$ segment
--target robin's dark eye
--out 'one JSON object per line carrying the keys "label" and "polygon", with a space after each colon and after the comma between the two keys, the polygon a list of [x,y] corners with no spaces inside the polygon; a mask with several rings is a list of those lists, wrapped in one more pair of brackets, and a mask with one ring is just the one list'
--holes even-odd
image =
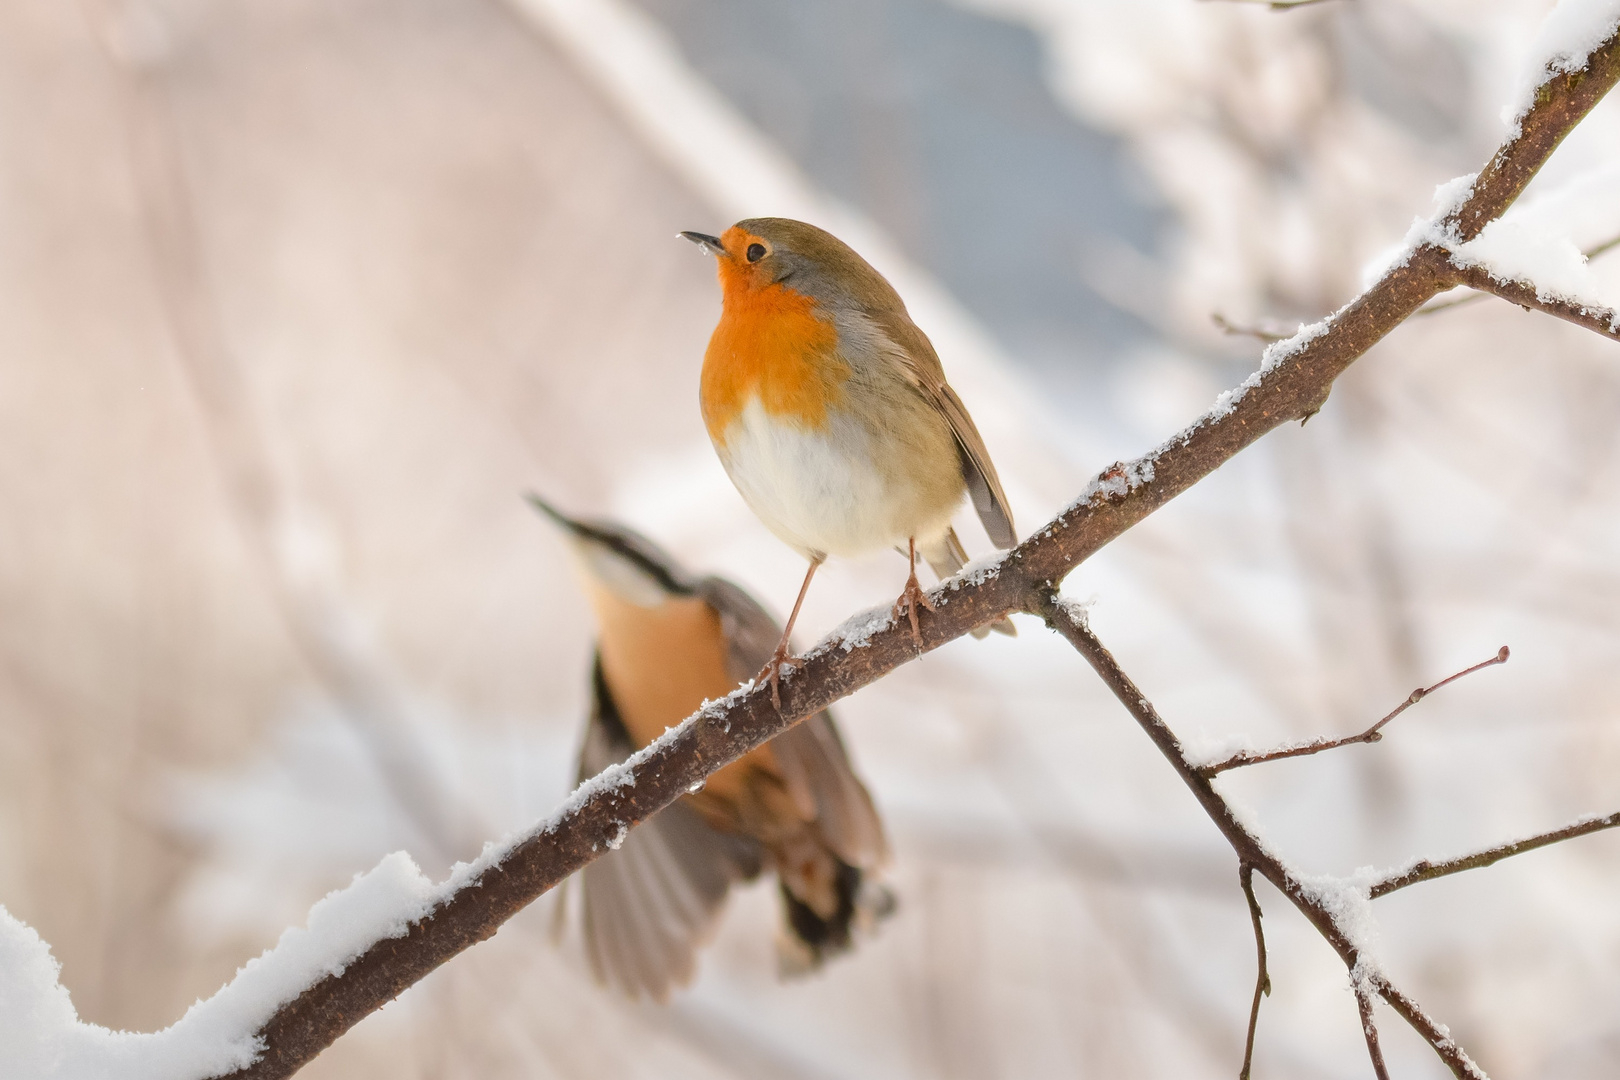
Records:
{"label": "robin's dark eye", "polygon": [[761,243],[753,243],[748,246],[745,253],[747,259],[750,263],[755,262],[762,258],[766,255],[766,248]]}

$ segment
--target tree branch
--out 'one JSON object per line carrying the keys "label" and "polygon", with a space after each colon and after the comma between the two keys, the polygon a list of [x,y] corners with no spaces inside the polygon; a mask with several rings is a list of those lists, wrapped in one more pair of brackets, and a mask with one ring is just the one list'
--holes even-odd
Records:
{"label": "tree branch", "polygon": [[1620,826],[1620,811],[1606,816],[1584,819],[1561,828],[1516,841],[1503,844],[1468,855],[1436,863],[1428,860],[1418,861],[1407,869],[1383,879],[1371,887],[1370,897],[1375,899],[1410,885],[1473,869],[1486,867],[1507,858],[1566,840]]}
{"label": "tree branch", "polygon": [[1365,982],[1360,982],[1354,988],[1362,1028],[1369,1054],[1377,1080],[1391,1080],[1382,1053],[1373,1010],[1373,991]]}
{"label": "tree branch", "polygon": [[1516,280],[1501,280],[1493,276],[1487,268],[1479,265],[1460,265],[1453,262],[1453,272],[1458,282],[1485,293],[1493,294],[1526,309],[1534,309],[1591,330],[1612,340],[1620,341],[1620,312],[1601,305],[1588,306],[1554,296],[1543,296],[1535,284]]}
{"label": "tree branch", "polygon": [[[264,1053],[252,1066],[228,1075],[266,1080],[289,1076],[356,1023],[457,953],[493,935],[506,919],[606,850],[631,828],[722,767],[811,714],[879,678],[920,654],[1015,611],[1037,611],[1061,629],[1116,689],[1239,854],[1289,897],[1352,967],[1361,957],[1354,943],[1241,824],[1203,776],[1186,759],[1177,740],[1079,622],[1069,616],[1050,590],[1079,564],[1274,428],[1310,416],[1325,403],[1334,381],[1359,357],[1455,278],[1447,259],[1439,249],[1420,248],[1339,312],[1267,350],[1264,367],[1182,434],[1143,458],[1105,470],[1080,499],[991,567],[950,581],[930,594],[938,609],[920,617],[921,647],[890,619],[868,615],[858,635],[831,637],[800,659],[781,686],[782,708],[772,708],[767,688],[747,687],[701,710],[630,760],[619,784],[588,786],[558,816],[513,844],[498,863],[480,872],[399,937],[375,942],[343,967],[283,1005],[259,1031]],[[1480,175],[1468,200],[1445,223],[1464,242],[1505,210],[1564,137],[1620,77],[1619,33],[1602,44],[1582,71],[1556,75],[1543,84],[1530,111]],[[1427,1039],[1458,1077],[1484,1076],[1409,999],[1380,983],[1380,994]]]}
{"label": "tree branch", "polygon": [[1412,999],[1379,974],[1367,976],[1381,997],[1425,1039],[1460,1080],[1489,1080],[1488,1076],[1454,1040],[1447,1029],[1432,1018]]}
{"label": "tree branch", "polygon": [[1310,755],[1352,744],[1378,742],[1382,737],[1382,729],[1409,708],[1443,687],[1468,675],[1488,667],[1505,663],[1509,658],[1509,648],[1504,644],[1495,656],[1457,672],[1429,687],[1416,689],[1393,710],[1361,733],[1336,739],[1323,737],[1266,751],[1241,751],[1215,763],[1199,767],[1199,772],[1206,777],[1212,777],[1231,769],[1295,757]]}
{"label": "tree branch", "polygon": [[1620,73],[1620,34],[1613,34],[1593,50],[1583,68],[1552,74],[1537,88],[1533,105],[1519,121],[1517,132],[1501,145],[1477,177],[1470,197],[1441,223],[1464,243],[1476,238],[1488,223],[1500,217],[1530,182],[1551,153],[1612,87]]}
{"label": "tree branch", "polygon": [[[1414,314],[1421,316],[1425,316],[1476,303],[1486,299],[1488,293],[1483,291],[1475,291],[1461,297],[1428,304]],[[1620,236],[1617,236],[1583,251],[1583,256],[1589,261],[1598,257],[1620,246]],[[1218,325],[1224,328],[1230,326],[1217,314],[1213,317]],[[1234,327],[1227,330],[1228,333],[1238,334],[1247,332],[1241,327]]]}

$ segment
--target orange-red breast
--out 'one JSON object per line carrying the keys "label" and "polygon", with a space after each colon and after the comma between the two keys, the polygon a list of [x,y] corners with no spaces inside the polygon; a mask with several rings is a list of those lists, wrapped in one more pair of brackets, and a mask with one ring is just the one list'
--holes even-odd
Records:
{"label": "orange-red breast", "polygon": [[[680,234],[717,256],[723,311],[705,354],[699,395],[707,430],[726,470],[744,499],[769,529],[811,563],[787,626],[790,631],[812,576],[827,555],[848,556],[895,545],[908,551],[912,567],[894,615],[907,614],[918,641],[917,607],[931,607],[916,578],[915,557],[919,550],[941,578],[961,568],[967,557],[949,522],[966,493],[994,545],[1010,548],[1016,541],[1010,509],[986,447],[958,395],[947,385],[939,358],[889,282],[847,245],[820,228],[787,218],[741,220],[718,237],[692,232]],[[770,680],[775,698],[780,670],[788,656],[786,632],[762,675]],[[994,627],[1010,633],[1011,624],[1003,620]]]}
{"label": "orange-red breast", "polygon": [[[663,999],[671,987],[691,979],[697,950],[712,934],[731,883],[771,870],[778,875],[785,918],[778,951],[785,971],[805,969],[850,946],[853,926],[888,913],[893,898],[873,877],[888,855],[882,825],[867,790],[855,775],[830,715],[822,711],[712,775],[701,790],[685,796],[628,833],[620,847],[590,863],[581,874],[584,935],[588,960],[598,979],[628,992]],[[599,627],[591,712],[580,756],[580,780],[628,756],[692,713],[707,699],[720,699],[761,668],[779,637],[776,622],[740,588],[718,577],[690,577],[651,542],[620,525],[576,520],[531,496],[534,504],[562,527],[573,543]]]}

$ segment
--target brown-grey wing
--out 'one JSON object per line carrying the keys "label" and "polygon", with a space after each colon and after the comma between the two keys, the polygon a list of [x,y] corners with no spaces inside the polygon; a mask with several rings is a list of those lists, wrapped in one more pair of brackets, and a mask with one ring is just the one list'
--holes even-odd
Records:
{"label": "brown-grey wing", "polygon": [[983,439],[958,395],[946,382],[941,362],[929,339],[911,320],[903,309],[878,312],[874,318],[888,339],[897,345],[894,357],[906,370],[908,377],[946,420],[957,442],[964,478],[975,510],[992,543],[1001,548],[1011,548],[1018,543],[1010,506]]}
{"label": "brown-grey wing", "polygon": [[[871,870],[887,860],[887,846],[880,819],[868,790],[856,775],[829,711],[820,711],[777,737],[770,743],[791,796],[806,819],[816,821],[822,835],[834,853],[851,866]],[[709,577],[698,582],[695,591],[717,611],[729,648],[730,674],[740,682],[756,675],[773,653],[782,633],[776,621],[741,588],[721,578]]]}
{"label": "brown-grey wing", "polygon": [[939,387],[940,406],[957,440],[964,475],[970,498],[991,542],[1000,548],[1009,549],[1017,545],[1017,537],[1008,500],[982,438],[954,389],[942,382]]}
{"label": "brown-grey wing", "polygon": [[781,637],[781,627],[746,591],[728,580],[716,577],[706,577],[696,583],[694,592],[715,610],[719,618],[722,635],[727,644],[727,673],[739,684],[756,676],[771,657]]}
{"label": "brown-grey wing", "polygon": [[[695,953],[712,936],[731,883],[758,875],[764,856],[756,841],[711,828],[700,815],[678,800],[627,833],[619,847],[594,860],[581,872],[583,933],[588,961],[597,979],[632,996],[643,994],[662,1001],[672,987],[689,981],[695,969]],[[593,684],[593,709],[580,757],[580,776],[582,780],[629,756],[635,748],[618,714],[597,662]]]}

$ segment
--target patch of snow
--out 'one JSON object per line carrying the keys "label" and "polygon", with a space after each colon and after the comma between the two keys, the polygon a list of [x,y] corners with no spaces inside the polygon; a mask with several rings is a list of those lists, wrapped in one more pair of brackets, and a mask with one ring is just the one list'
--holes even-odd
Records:
{"label": "patch of snow", "polygon": [[1550,79],[1559,74],[1578,71],[1584,68],[1591,53],[1620,28],[1620,0],[1562,0],[1543,22],[1528,51],[1528,58],[1518,86],[1503,109],[1501,117],[1514,137],[1520,133],[1520,122],[1535,102],[1536,92]]}
{"label": "patch of snow", "polygon": [[[1488,223],[1474,239],[1463,243],[1447,219],[1472,192],[1475,174],[1455,178],[1437,189],[1435,214],[1415,220],[1401,246],[1385,258],[1375,277],[1405,262],[1418,247],[1426,244],[1446,251],[1459,266],[1483,269],[1497,282],[1531,285],[1543,302],[1560,301],[1579,306],[1589,312],[1608,312],[1611,328],[1620,332],[1620,317],[1600,294],[1600,287],[1582,252],[1568,236],[1552,228],[1562,216],[1550,208],[1558,204],[1549,200],[1540,211],[1533,205]],[[1595,183],[1614,180],[1613,169],[1600,170]],[[1591,184],[1583,179],[1581,190],[1586,190]]]}
{"label": "patch of snow", "polygon": [[1258,386],[1263,373],[1263,368],[1252,373],[1237,387],[1225,390],[1220,393],[1211,407],[1204,415],[1177,435],[1174,440],[1184,445],[1198,428],[1223,418],[1233,412],[1249,390]]}
{"label": "patch of snow", "polygon": [[1290,881],[1308,898],[1326,910],[1339,930],[1356,949],[1359,959],[1351,974],[1352,981],[1358,988],[1378,979],[1384,979],[1381,948],[1381,932],[1372,910],[1371,889],[1385,875],[1371,866],[1363,866],[1348,876],[1307,874],[1282,855],[1266,838],[1252,809],[1222,790],[1222,795],[1233,815],[1264,851],[1279,863]]}
{"label": "patch of snow", "polygon": [[978,586],[997,577],[1008,556],[1006,551],[994,550],[969,561],[955,573],[941,582],[939,587],[943,590],[955,591],[965,586]]}
{"label": "patch of snow", "polygon": [[274,947],[242,967],[232,981],[207,1000],[196,1002],[176,1024],[155,1033],[116,1031],[80,1020],[59,977],[60,966],[37,934],[0,907],[0,1074],[11,1080],[203,1080],[250,1064],[262,1049],[255,1032],[285,1003],[324,977],[337,974],[375,942],[401,936],[442,898],[440,893],[407,855],[395,852],[344,889],[329,894],[310,910],[307,927],[287,929]]}
{"label": "patch of snow", "polygon": [[1083,601],[1058,594],[1053,597],[1054,604],[1064,612],[1069,618],[1082,627],[1089,627],[1090,611],[1096,602],[1094,597]]}
{"label": "patch of snow", "polygon": [[1242,733],[1232,733],[1215,736],[1192,735],[1182,738],[1183,757],[1196,768],[1203,768],[1228,759],[1237,754],[1260,752],[1261,748],[1256,745],[1250,735]]}
{"label": "patch of snow", "polygon": [[[1415,218],[1401,242],[1385,251],[1363,266],[1361,278],[1364,291],[1391,271],[1406,264],[1415,250],[1425,243],[1432,243],[1440,231],[1436,223],[1445,221],[1461,207],[1472,194],[1478,173],[1469,173],[1454,178],[1437,186],[1433,195],[1434,207],[1429,216]],[[1457,242],[1454,236],[1448,243]]]}
{"label": "patch of snow", "polygon": [[1380,929],[1372,910],[1370,890],[1383,876],[1372,867],[1364,866],[1347,876],[1301,874],[1296,869],[1291,875],[1303,894],[1328,912],[1336,926],[1356,948],[1358,960],[1351,974],[1352,982],[1359,988],[1383,976]]}
{"label": "patch of snow", "polygon": [[[263,1048],[256,1033],[284,1003],[328,975],[336,975],[378,941],[403,936],[414,923],[505,859],[520,845],[539,833],[552,831],[596,794],[635,785],[634,769],[692,722],[690,718],[642,750],[585,781],[544,821],[485,845],[478,859],[455,865],[445,880],[435,886],[404,852],[390,854],[346,888],[331,893],[311,908],[306,927],[286,930],[275,946],[241,968],[234,979],[211,997],[195,1004],[176,1024],[155,1034],[115,1031],[81,1021],[59,979],[59,966],[37,934],[0,907],[0,1076],[14,1080],[204,1080],[249,1065]],[[629,831],[623,824],[607,846],[618,847]],[[726,702],[707,703],[700,716]]]}
{"label": "patch of snow", "polygon": [[1535,287],[1537,298],[1545,302],[1559,300],[1575,304],[1594,312],[1609,309],[1611,328],[1620,332],[1620,317],[1600,295],[1599,285],[1580,249],[1567,237],[1542,231],[1529,222],[1505,218],[1490,222],[1473,241],[1449,247],[1453,258],[1459,265],[1482,268],[1496,281],[1521,283]]}
{"label": "patch of snow", "polygon": [[[1155,462],[1162,448],[1128,462],[1119,462],[1094,477],[1070,505],[1069,511],[1084,506],[1099,498],[1106,499],[1122,497],[1152,481],[1155,476]],[[1199,425],[1195,424],[1176,438],[1182,438]]]}
{"label": "patch of snow", "polygon": [[817,652],[834,647],[842,648],[846,653],[868,645],[872,636],[892,624],[892,605],[885,604],[870,608],[852,615],[827,635],[810,651]]}
{"label": "patch of snow", "polygon": [[1262,355],[1261,372],[1268,372],[1286,360],[1296,355],[1311,342],[1320,337],[1329,329],[1332,320],[1331,316],[1310,324],[1301,324],[1295,334],[1288,338],[1268,345]]}
{"label": "patch of snow", "polygon": [[685,726],[684,722],[675,728],[667,729],[664,735],[636,754],[622,762],[611,764],[595,775],[579,784],[568,797],[538,831],[552,831],[565,818],[578,811],[586,802],[600,793],[635,784],[634,768],[655,747],[661,746],[677,731]]}

